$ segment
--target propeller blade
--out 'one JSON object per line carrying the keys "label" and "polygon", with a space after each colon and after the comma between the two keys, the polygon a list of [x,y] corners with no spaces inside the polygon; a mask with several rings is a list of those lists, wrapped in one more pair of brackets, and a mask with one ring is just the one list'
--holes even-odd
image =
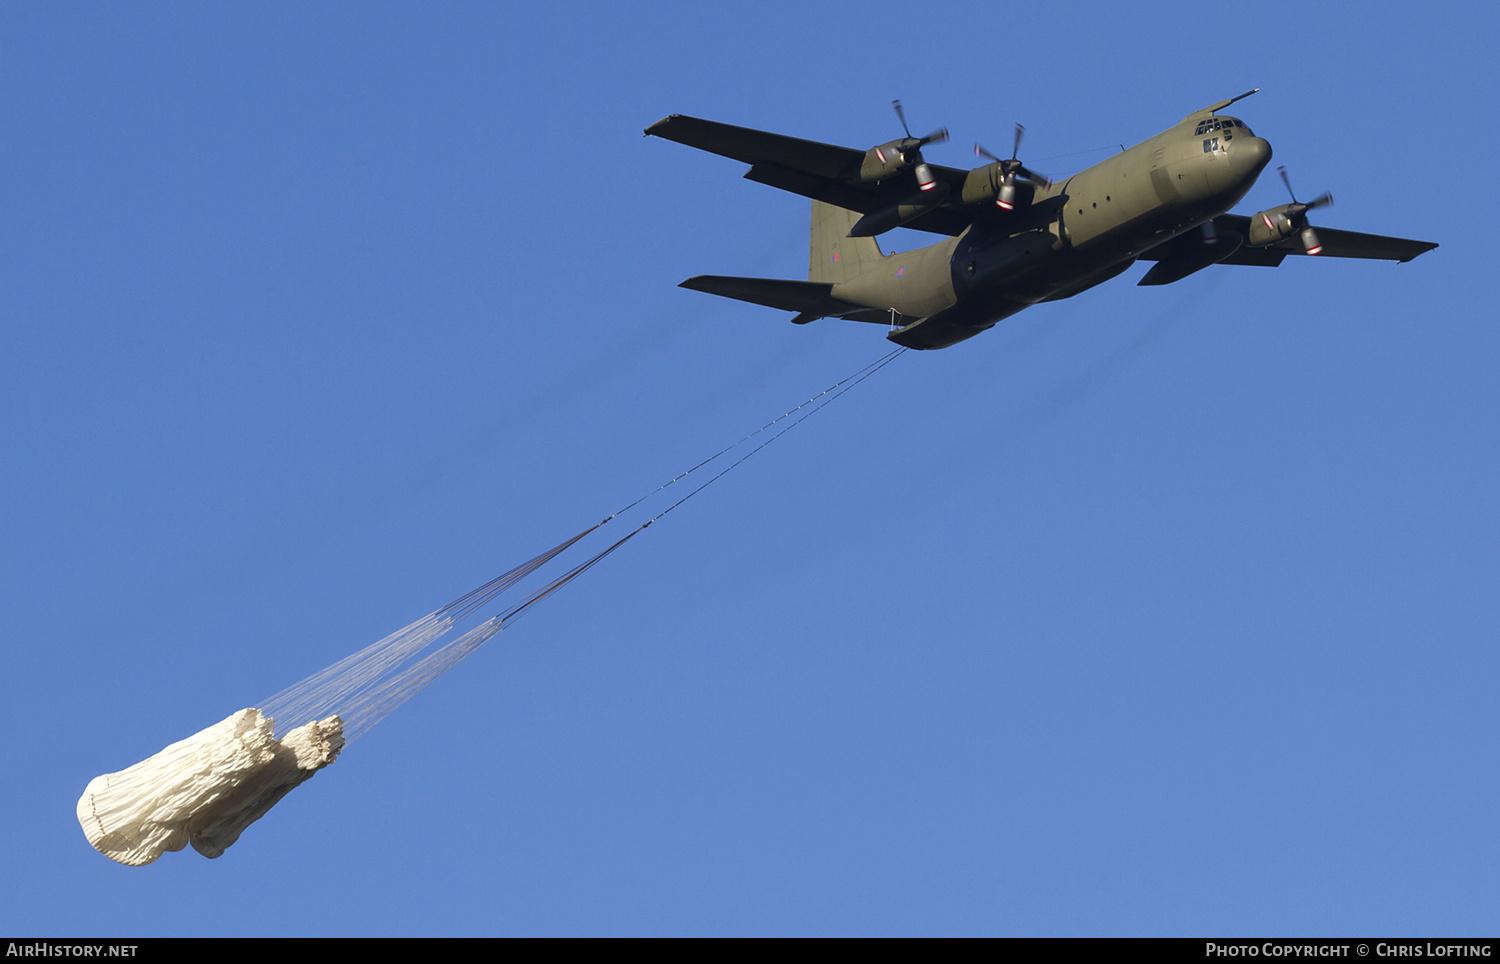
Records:
{"label": "propeller blade", "polygon": [[1318,255],[1323,249],[1321,244],[1313,228],[1309,226],[1304,229],[1301,233],[1301,238],[1306,254],[1311,255]]}
{"label": "propeller blade", "polygon": [[1291,185],[1285,166],[1278,166],[1280,175],[1294,203],[1298,203]]}
{"label": "propeller blade", "polygon": [[918,163],[915,168],[915,177],[919,189],[924,192],[933,190],[937,182],[929,167],[926,163]]}
{"label": "propeller blade", "polygon": [[996,204],[1005,211],[1013,210],[1015,197],[1014,178],[1018,175],[1045,189],[1050,187],[1052,182],[1047,176],[1029,169],[1019,162],[1017,156],[1025,127],[1017,122],[1012,158],[1005,160],[999,158],[978,144],[974,144],[974,153],[978,156],[999,164],[1003,175],[1003,182],[996,199]]}
{"label": "propeller blade", "polygon": [[898,99],[891,102],[908,138],[912,138],[906,121],[900,100]]}
{"label": "propeller blade", "polygon": [[934,131],[920,140],[923,145],[930,144],[938,144],[946,142],[949,138],[949,132],[945,126]]}
{"label": "propeller blade", "polygon": [[1047,176],[1031,170],[1023,166],[1018,166],[1016,170],[1020,175],[1044,188],[1050,187],[1052,182]]}
{"label": "propeller blade", "polygon": [[[1328,191],[1304,205],[1308,210],[1332,204],[1332,195]],[[1294,203],[1299,203],[1291,186],[1285,166],[1279,166],[1278,171]]]}

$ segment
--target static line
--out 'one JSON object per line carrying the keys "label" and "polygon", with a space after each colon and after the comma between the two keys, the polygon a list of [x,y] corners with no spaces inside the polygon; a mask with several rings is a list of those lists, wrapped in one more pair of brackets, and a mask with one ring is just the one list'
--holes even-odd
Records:
{"label": "static line", "polygon": [[[798,407],[802,408],[819,398],[832,392],[825,400],[797,418],[771,437],[651,519],[645,525],[656,521],[709,486],[749,458],[876,372],[909,349],[903,347],[894,350],[876,362]],[[839,385],[845,386],[833,393]]]}
{"label": "static line", "polygon": [[861,380],[907,349],[899,348],[831,386],[716,453],[664,483],[606,518],[605,523],[631,509],[754,437],[800,411],[824,396],[857,379]]}
{"label": "static line", "polygon": [[503,625],[518,617],[542,600],[590,568],[651,525],[696,495],[773,442],[908,350],[903,347],[894,350],[745,437],[631,504],[633,506],[721,456],[736,446],[801,411],[792,421],[769,438],[595,556],[535,591],[523,602],[498,618]]}

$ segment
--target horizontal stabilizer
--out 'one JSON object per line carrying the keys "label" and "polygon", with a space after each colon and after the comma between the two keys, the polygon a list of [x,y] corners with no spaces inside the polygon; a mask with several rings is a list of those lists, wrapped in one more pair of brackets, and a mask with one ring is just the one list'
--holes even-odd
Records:
{"label": "horizontal stabilizer", "polygon": [[804,323],[816,317],[834,317],[861,310],[861,306],[839,300],[831,295],[833,285],[828,283],[788,280],[703,275],[691,278],[681,283],[681,287],[764,306],[799,313],[799,322]]}

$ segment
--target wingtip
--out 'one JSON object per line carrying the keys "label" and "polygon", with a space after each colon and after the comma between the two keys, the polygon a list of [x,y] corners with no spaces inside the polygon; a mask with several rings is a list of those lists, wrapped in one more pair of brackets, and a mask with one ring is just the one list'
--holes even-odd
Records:
{"label": "wingtip", "polygon": [[1428,246],[1406,258],[1399,259],[1398,263],[1407,263],[1422,255],[1434,250],[1440,246],[1437,242],[1424,242]]}
{"label": "wingtip", "polygon": [[644,129],[643,136],[662,136],[659,131],[681,115],[677,114],[673,114],[661,119]]}

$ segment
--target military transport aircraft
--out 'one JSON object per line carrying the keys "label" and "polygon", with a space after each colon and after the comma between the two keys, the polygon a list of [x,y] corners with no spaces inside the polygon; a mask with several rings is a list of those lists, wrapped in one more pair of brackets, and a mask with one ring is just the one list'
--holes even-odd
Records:
{"label": "military transport aircraft", "polygon": [[[672,114],[644,132],[751,164],[745,177],[813,199],[809,281],[696,275],[680,286],[796,313],[794,324],[826,317],[890,324],[889,340],[909,348],[936,350],[969,338],[1030,305],[1070,297],[1125,272],[1138,258],[1156,262],[1138,284],[1165,285],[1214,264],[1276,266],[1289,254],[1410,261],[1438,244],[1324,228],[1314,231],[1306,214],[1332,201],[1329,194],[1268,209],[1247,217],[1226,212],[1247,193],[1273,155],[1270,145],[1239,119],[1218,113],[1257,89],[1194,112],[1168,130],[1055,184],[1017,160],[1023,127],[1017,125],[1012,159],[999,159],[976,144],[975,151],[991,163],[969,171],[927,164],[920,150],[948,139],[945,128],[921,138],[911,137],[899,101],[893,103],[907,137],[861,151]],[[874,237],[899,226],[950,236],[934,246],[883,256]]]}

